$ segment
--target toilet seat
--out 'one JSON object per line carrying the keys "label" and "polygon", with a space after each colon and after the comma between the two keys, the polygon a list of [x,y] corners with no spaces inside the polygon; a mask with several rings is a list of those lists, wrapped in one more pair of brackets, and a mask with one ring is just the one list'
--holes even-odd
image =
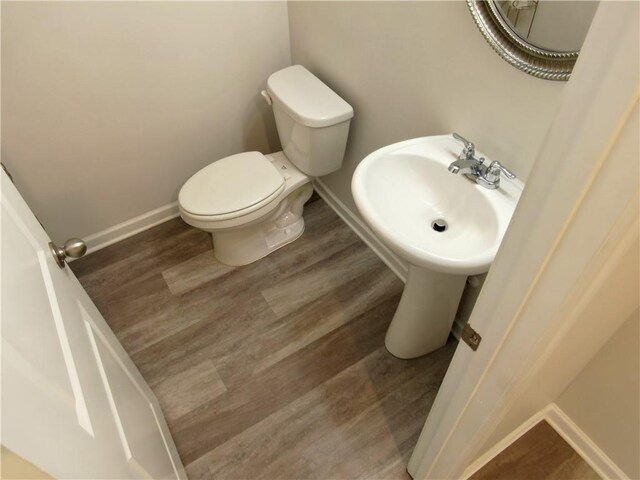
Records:
{"label": "toilet seat", "polygon": [[202,218],[206,217],[212,220],[222,220],[247,215],[266,206],[279,196],[285,188],[285,179],[269,159],[259,152],[244,152],[239,154],[228,156],[213,163],[196,173],[184,184],[179,194],[179,203],[182,210],[190,216]]}

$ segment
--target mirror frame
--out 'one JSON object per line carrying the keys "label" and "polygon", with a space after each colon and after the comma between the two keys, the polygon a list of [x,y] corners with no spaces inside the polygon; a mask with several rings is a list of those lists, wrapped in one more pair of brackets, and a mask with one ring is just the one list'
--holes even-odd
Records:
{"label": "mirror frame", "polygon": [[497,10],[497,5],[491,0],[467,0],[467,4],[477,26],[488,43],[499,56],[520,70],[533,76],[548,80],[565,81],[569,79],[580,51],[562,52],[542,49],[526,42],[521,38],[510,28]]}

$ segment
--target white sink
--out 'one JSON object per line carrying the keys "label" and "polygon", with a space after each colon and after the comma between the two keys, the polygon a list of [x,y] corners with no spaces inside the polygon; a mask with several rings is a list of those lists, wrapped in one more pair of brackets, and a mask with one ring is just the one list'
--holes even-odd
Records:
{"label": "white sink", "polygon": [[[457,158],[462,146],[449,135],[412,139],[384,147],[367,156],[358,166],[352,179],[352,193],[357,206],[364,219],[383,242],[397,254],[412,264],[445,273],[471,275],[487,272],[498,249],[522,190],[522,182],[503,179],[498,190],[489,190],[471,181],[464,176],[450,173],[446,167]],[[448,228],[441,233],[432,229],[432,221],[444,219]]]}
{"label": "white sink", "polygon": [[[498,189],[491,190],[481,186],[464,176],[451,173],[446,168],[455,161],[463,146],[449,135],[413,139],[390,145],[373,152],[359,163],[352,180],[352,191],[355,202],[362,216],[377,236],[391,249],[410,264],[409,276],[403,297],[387,335],[387,347],[396,357],[411,358],[424,354],[445,344],[467,276],[487,272],[494,259],[523,188],[522,182],[503,178]],[[447,225],[445,231],[438,231],[432,226],[436,222]]]}

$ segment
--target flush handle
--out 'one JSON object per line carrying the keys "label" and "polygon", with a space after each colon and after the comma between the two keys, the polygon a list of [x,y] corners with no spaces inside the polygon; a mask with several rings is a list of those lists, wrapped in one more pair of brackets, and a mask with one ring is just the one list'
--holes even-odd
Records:
{"label": "flush handle", "polygon": [[86,243],[82,240],[78,238],[71,238],[66,241],[61,248],[52,242],[49,243],[49,247],[56,262],[60,268],[65,268],[66,264],[66,260],[68,257],[73,258],[80,258],[86,253],[87,249]]}
{"label": "flush handle", "polygon": [[268,105],[272,105],[273,103],[273,101],[271,97],[266,90],[262,90],[260,93],[262,96],[266,101]]}

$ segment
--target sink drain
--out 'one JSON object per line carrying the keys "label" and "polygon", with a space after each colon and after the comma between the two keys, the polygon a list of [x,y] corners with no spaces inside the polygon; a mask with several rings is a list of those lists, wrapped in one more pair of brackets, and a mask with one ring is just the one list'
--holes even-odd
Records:
{"label": "sink drain", "polygon": [[443,232],[447,230],[448,226],[445,220],[443,219],[435,219],[431,224],[432,229],[437,232]]}

